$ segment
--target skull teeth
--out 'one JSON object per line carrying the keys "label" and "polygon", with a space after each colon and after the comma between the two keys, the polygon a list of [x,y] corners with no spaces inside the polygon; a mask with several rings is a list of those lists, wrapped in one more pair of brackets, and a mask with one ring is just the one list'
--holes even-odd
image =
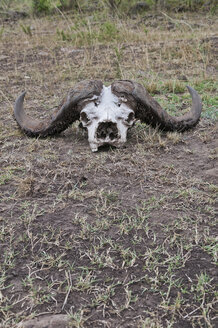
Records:
{"label": "skull teeth", "polygon": [[90,147],[92,152],[97,152],[98,150],[98,145],[93,143],[90,143]]}

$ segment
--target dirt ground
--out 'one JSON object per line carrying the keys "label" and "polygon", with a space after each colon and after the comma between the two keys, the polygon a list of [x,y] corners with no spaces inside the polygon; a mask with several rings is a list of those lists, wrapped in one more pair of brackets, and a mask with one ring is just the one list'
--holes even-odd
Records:
{"label": "dirt ground", "polygon": [[[217,301],[217,226],[218,126],[214,115],[216,108],[217,40],[215,36],[216,22],[214,16],[206,17],[177,17],[170,21],[165,17],[150,15],[141,23],[134,20],[129,22],[129,40],[112,42],[107,37],[104,41],[95,40],[92,45],[85,44],[75,46],[71,41],[60,39],[56,29],[62,30],[69,20],[64,21],[62,17],[29,19],[10,21],[3,20],[4,32],[0,42],[0,203],[0,327],[111,327],[181,328],[198,327],[216,327],[218,323],[216,315]],[[192,84],[203,98],[203,116],[196,128],[182,134],[176,133],[164,134],[138,122],[129,132],[128,141],[124,149],[101,148],[98,153],[91,153],[85,132],[78,128],[77,123],[58,136],[45,139],[28,138],[18,128],[12,114],[14,100],[21,91],[27,90],[25,108],[33,116],[42,118],[48,116],[69,88],[84,78],[99,78],[108,83],[118,78],[131,78],[144,83],[160,102],[177,116],[191,105],[184,84]],[[31,27],[31,35],[20,26]],[[141,43],[138,33],[146,38]]]}

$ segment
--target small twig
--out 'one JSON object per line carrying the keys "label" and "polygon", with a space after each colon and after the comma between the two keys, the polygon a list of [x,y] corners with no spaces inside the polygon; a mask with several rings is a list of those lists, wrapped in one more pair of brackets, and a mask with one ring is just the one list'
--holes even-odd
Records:
{"label": "small twig", "polygon": [[54,314],[54,312],[46,311],[47,312],[35,313],[34,316],[30,319],[34,319],[36,317],[42,316],[43,315]]}
{"label": "small twig", "polygon": [[12,305],[14,306],[15,305],[25,300],[26,299],[28,299],[28,296],[26,296],[21,299],[16,300]]}
{"label": "small twig", "polygon": [[66,304],[70,293],[72,288],[72,280],[71,276],[69,272],[67,273],[66,271],[66,274],[68,282],[68,291],[65,298],[64,302],[62,306],[62,310],[63,310]]}
{"label": "small twig", "polygon": [[199,306],[199,307],[195,309],[189,313],[185,316],[182,318],[185,319],[197,311],[201,309],[201,306]]}
{"label": "small twig", "polygon": [[[200,306],[189,313],[185,316],[182,318],[185,319],[194,313],[202,308],[202,305]],[[213,303],[214,304],[216,304],[218,301],[218,300]]]}

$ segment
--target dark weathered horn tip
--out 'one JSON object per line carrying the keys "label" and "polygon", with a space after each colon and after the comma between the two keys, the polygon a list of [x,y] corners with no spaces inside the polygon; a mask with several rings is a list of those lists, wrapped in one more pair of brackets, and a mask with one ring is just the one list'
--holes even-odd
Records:
{"label": "dark weathered horn tip", "polygon": [[26,91],[23,91],[20,96],[20,98],[24,99],[25,95],[26,95]]}
{"label": "dark weathered horn tip", "polygon": [[201,114],[202,108],[202,102],[200,97],[196,90],[195,91],[192,87],[188,86],[187,87],[187,88],[192,98],[192,112],[194,112],[197,120],[198,119],[199,119]]}
{"label": "dark weathered horn tip", "polygon": [[14,114],[16,121],[17,119],[18,124],[21,124],[22,120],[23,112],[23,105],[24,99],[26,92],[25,90],[23,93],[18,96],[15,102],[14,109]]}
{"label": "dark weathered horn tip", "polygon": [[189,86],[186,86],[191,96],[196,98],[200,100],[200,97],[196,90]]}
{"label": "dark weathered horn tip", "polygon": [[20,105],[18,104],[23,103],[24,98],[26,94],[26,91],[22,92],[17,98],[15,103],[15,107],[16,109],[17,105]]}
{"label": "dark weathered horn tip", "polygon": [[191,87],[187,85],[188,86],[186,86],[190,93],[191,95],[191,93],[195,93],[196,91]]}
{"label": "dark weathered horn tip", "polygon": [[20,98],[24,98],[25,97],[26,91],[23,91],[20,95],[19,97],[18,95],[18,100]]}

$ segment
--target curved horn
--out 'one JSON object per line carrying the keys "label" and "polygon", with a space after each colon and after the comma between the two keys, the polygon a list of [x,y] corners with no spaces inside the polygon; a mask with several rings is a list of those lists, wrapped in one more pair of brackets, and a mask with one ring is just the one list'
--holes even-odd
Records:
{"label": "curved horn", "polygon": [[200,118],[202,107],[201,99],[196,91],[192,88],[188,86],[187,87],[192,98],[192,105],[191,110],[187,113],[180,117],[174,117],[168,114],[148,92],[141,84],[131,81],[126,80],[122,81],[117,81],[112,84],[112,92],[118,96],[122,96],[126,97],[128,102],[135,112],[135,117],[146,123],[151,125],[153,127],[158,127],[165,131],[177,131],[182,132],[195,126],[198,122]]}
{"label": "curved horn", "polygon": [[103,86],[102,82],[98,80],[91,81],[87,80],[79,83],[69,92],[67,96],[58,107],[54,112],[51,118],[42,121],[35,119],[30,118],[25,112],[23,108],[23,104],[25,95],[24,91],[17,99],[15,103],[14,110],[14,116],[18,124],[23,131],[29,136],[37,136],[44,137],[58,133],[64,130],[71,124],[75,121],[79,119],[81,110],[87,102],[87,101],[91,101],[94,97],[98,97],[101,93]]}

